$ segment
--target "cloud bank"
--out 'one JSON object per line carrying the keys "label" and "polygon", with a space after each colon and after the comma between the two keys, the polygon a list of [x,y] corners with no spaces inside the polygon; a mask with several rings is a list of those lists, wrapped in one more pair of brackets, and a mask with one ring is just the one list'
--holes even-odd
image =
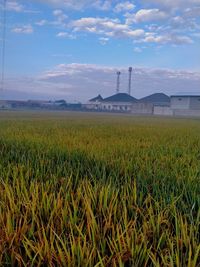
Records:
{"label": "cloud bank", "polygon": [[[116,86],[116,71],[120,70],[122,74],[121,77],[121,92],[127,92],[128,88],[128,69],[88,64],[82,64],[74,63],[72,64],[61,64],[56,66],[52,69],[40,74],[37,78],[26,77],[7,79],[6,84],[6,90],[4,93],[4,99],[12,90],[16,98],[17,94],[17,91],[20,96],[26,91],[25,98],[50,99],[64,98],[68,101],[80,101],[84,102],[96,95],[100,93],[104,97],[114,94]],[[200,84],[200,72],[191,72],[182,70],[178,71],[163,69],[148,69],[135,67],[133,72],[132,89],[132,95],[138,98],[157,92],[162,92],[169,95],[179,93],[196,93],[200,94],[199,84]]]}

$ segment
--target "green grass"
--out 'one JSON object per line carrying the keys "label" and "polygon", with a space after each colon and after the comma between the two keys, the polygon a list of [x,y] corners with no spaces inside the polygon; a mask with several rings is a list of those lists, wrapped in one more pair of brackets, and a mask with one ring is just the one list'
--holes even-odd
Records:
{"label": "green grass", "polygon": [[105,266],[142,266],[162,266],[193,267],[200,266],[200,238],[199,234],[200,210],[200,120],[172,119],[136,117],[120,115],[54,112],[44,113],[0,112],[0,266]]}

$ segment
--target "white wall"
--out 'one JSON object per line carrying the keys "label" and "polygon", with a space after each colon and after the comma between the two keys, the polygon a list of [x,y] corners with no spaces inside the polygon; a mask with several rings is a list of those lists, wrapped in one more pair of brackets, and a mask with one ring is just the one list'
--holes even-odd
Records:
{"label": "white wall", "polygon": [[113,111],[129,112],[131,111],[131,109],[132,104],[131,103],[117,102],[102,102],[101,104],[101,108],[102,110]]}
{"label": "white wall", "polygon": [[152,115],[153,113],[153,105],[149,103],[134,103],[133,105],[132,103],[131,113],[136,114],[143,114]]}
{"label": "white wall", "polygon": [[190,97],[183,97],[179,96],[173,97],[172,95],[171,100],[171,109],[189,109],[190,107]]}
{"label": "white wall", "polygon": [[91,103],[83,104],[82,103],[82,107],[90,110],[99,110],[100,108],[100,103],[96,102],[89,102]]}
{"label": "white wall", "polygon": [[134,103],[114,102],[109,102],[111,103],[106,102],[102,102],[101,104],[101,108],[102,110],[113,111],[126,112],[130,112],[134,114],[153,114],[153,105],[148,103]]}
{"label": "white wall", "polygon": [[190,100],[190,109],[195,110],[200,110],[200,96],[198,97],[191,97]]}
{"label": "white wall", "polygon": [[177,109],[179,110],[174,110],[174,116],[178,116],[191,117],[200,117],[200,110],[183,110]]}
{"label": "white wall", "polygon": [[154,108],[154,113],[153,113],[154,115],[167,116],[173,116],[173,111],[170,107],[156,106]]}

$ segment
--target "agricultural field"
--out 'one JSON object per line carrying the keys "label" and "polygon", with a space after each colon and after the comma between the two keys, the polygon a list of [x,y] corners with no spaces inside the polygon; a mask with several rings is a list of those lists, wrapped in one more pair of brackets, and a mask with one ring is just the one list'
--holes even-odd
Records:
{"label": "agricultural field", "polygon": [[119,267],[160,267],[200,267],[200,119],[175,119],[146,117],[136,117],[128,115],[121,115],[57,112],[40,113],[22,112],[6,112],[0,111],[0,266],[22,266]]}

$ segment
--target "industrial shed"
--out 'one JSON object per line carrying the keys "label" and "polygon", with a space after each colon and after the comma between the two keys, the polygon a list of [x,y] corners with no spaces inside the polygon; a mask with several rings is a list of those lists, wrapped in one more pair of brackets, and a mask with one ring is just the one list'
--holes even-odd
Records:
{"label": "industrial shed", "polygon": [[200,95],[174,95],[172,96],[171,97],[171,107],[172,109],[185,110],[200,110]]}
{"label": "industrial shed", "polygon": [[169,107],[170,103],[170,98],[166,95],[162,93],[156,93],[138,100],[130,95],[126,93],[118,93],[103,99],[101,95],[99,95],[96,97],[89,100],[88,103],[83,106],[85,108],[89,110],[109,111],[110,112],[120,112],[136,114],[152,115],[154,113],[154,109],[156,105],[166,106]]}
{"label": "industrial shed", "polygon": [[171,108],[173,111],[173,115],[178,116],[200,116],[200,95],[175,95],[171,96]]}
{"label": "industrial shed", "polygon": [[137,99],[133,97],[128,94],[124,93],[118,93],[102,100],[101,105],[101,110],[112,111],[129,112],[131,112],[133,103],[137,103]]}
{"label": "industrial shed", "polygon": [[200,116],[200,95],[174,95],[170,97],[170,105],[169,107],[160,105],[154,107],[154,115],[158,115],[177,116],[183,116],[187,117],[194,116],[192,117]]}
{"label": "industrial shed", "polygon": [[155,106],[170,106],[170,97],[163,93],[155,93],[153,94],[152,94],[148,96],[144,97],[139,100],[140,103],[150,103]]}
{"label": "industrial shed", "polygon": [[144,97],[139,100],[139,104],[140,103],[146,106],[141,110],[145,111],[146,110],[145,114],[164,115],[171,115],[170,110],[169,112],[170,106],[170,97],[163,93],[155,93],[148,96]]}

